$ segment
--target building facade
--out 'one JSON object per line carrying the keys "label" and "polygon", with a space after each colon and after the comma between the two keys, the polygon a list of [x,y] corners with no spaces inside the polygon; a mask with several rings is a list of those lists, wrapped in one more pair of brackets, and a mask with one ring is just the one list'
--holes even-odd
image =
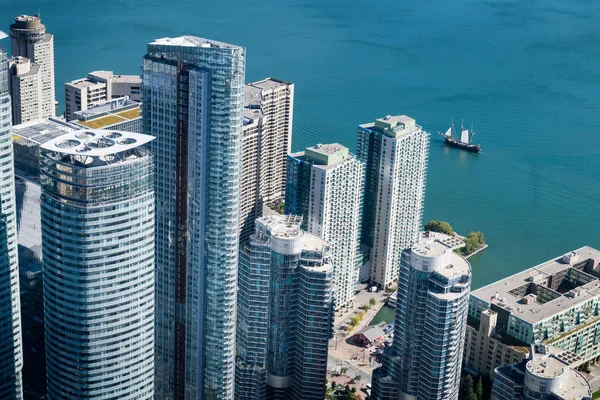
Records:
{"label": "building facade", "polygon": [[[469,318],[472,326],[478,325],[483,311],[489,309],[497,314],[496,335],[490,339],[495,347],[501,344],[527,346],[536,343],[542,343],[573,352],[585,362],[600,360],[600,342],[596,332],[600,332],[600,251],[590,247],[584,247],[561,256],[476,290],[471,295],[469,307]],[[487,373],[487,365],[495,364],[490,354],[481,354],[485,359],[476,364],[466,365],[478,372]],[[485,370],[479,371],[477,365],[486,366]]]}
{"label": "building facade", "polygon": [[154,195],[153,160],[147,145],[153,138],[149,136],[123,132],[95,130],[81,130],[46,142],[40,149],[42,195],[42,222],[47,378],[49,398],[72,399],[107,397],[154,399]]}
{"label": "building facade", "polygon": [[282,200],[285,186],[285,167],[286,157],[291,149],[294,96],[294,84],[272,78],[268,78],[263,80],[245,85],[244,94],[244,116],[241,181],[240,190],[240,247],[249,242],[250,235],[254,233],[254,226],[255,220],[263,215],[263,207],[277,201]]}
{"label": "building facade", "polygon": [[114,75],[112,71],[93,71],[85,78],[75,80],[65,83],[65,120],[70,121],[77,118],[76,113],[87,109],[95,105],[102,104],[113,99],[117,99],[127,96],[130,100],[138,102],[141,101],[142,95],[141,85],[142,87],[141,77],[137,75]]}
{"label": "building facade", "polygon": [[18,253],[13,156],[11,137],[11,103],[8,86],[7,58],[5,49],[0,46],[0,298],[2,299],[0,307],[0,398],[23,399],[22,375],[23,358],[21,320]]}
{"label": "building facade", "polygon": [[302,215],[306,221],[303,225],[307,231],[324,239],[330,244],[334,269],[334,296],[336,309],[347,304],[353,299],[356,286],[359,280],[359,267],[357,267],[360,243],[361,206],[362,202],[364,165],[342,145],[335,143],[309,147],[303,152],[290,154],[288,158],[285,214]]}
{"label": "building facade", "polygon": [[257,219],[255,232],[249,244],[241,253],[238,322],[238,339],[236,369],[236,400],[261,400],[274,399],[321,400],[325,396],[328,344],[332,327],[332,279],[333,273],[328,244],[314,235],[305,232],[299,227],[302,217],[277,215]]}
{"label": "building facade", "polygon": [[383,366],[374,371],[372,386],[372,399],[377,400],[417,399],[422,400],[457,400],[458,397],[471,277],[470,263],[452,251],[465,245],[461,240],[443,234],[424,232],[417,243],[402,253],[398,290],[394,336],[392,346],[384,356]]}
{"label": "building facade", "polygon": [[516,364],[502,366],[495,369],[491,395],[491,400],[592,400],[592,387],[585,377],[575,369],[582,363],[581,359],[571,352],[545,345],[532,345],[529,358]]}
{"label": "building facade", "polygon": [[[22,95],[14,98],[12,107],[13,111],[13,124],[19,124],[37,118],[46,118],[55,116],[54,39],[53,35],[46,32],[46,26],[42,24],[39,16],[22,15],[15,18],[14,22],[10,27],[12,57],[21,59],[20,63],[29,65],[26,71],[22,70],[22,74],[32,77],[26,81],[34,82],[32,76],[39,74],[39,78],[35,78],[35,83],[41,87],[35,93],[37,97],[31,97]],[[24,63],[23,58],[28,59],[30,63]],[[24,87],[20,88],[20,93],[23,94]],[[29,109],[36,110],[35,113]]]}
{"label": "building facade", "polygon": [[357,157],[366,164],[365,185],[365,195],[361,241],[371,247],[371,281],[382,287],[388,286],[398,277],[400,257],[401,252],[417,241],[421,230],[429,141],[429,134],[416,124],[414,119],[406,116],[387,116],[372,123],[360,125],[358,129]]}
{"label": "building facade", "polygon": [[15,106],[13,106],[13,121],[18,124],[40,119],[44,117],[44,111],[40,100],[42,97],[42,86],[40,66],[31,62],[28,58],[19,56],[8,59],[9,71],[9,91]]}
{"label": "building facade", "polygon": [[143,112],[144,132],[157,138],[151,145],[156,162],[157,214],[156,218],[157,334],[156,352],[157,399],[232,399],[234,395],[236,300],[238,259],[239,211],[245,58],[245,48],[220,42],[189,36],[159,39],[149,44],[143,63]]}

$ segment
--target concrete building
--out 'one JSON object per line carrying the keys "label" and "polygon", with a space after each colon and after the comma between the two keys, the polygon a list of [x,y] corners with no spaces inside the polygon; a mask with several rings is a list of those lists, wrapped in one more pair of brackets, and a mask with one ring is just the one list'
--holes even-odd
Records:
{"label": "concrete building", "polygon": [[469,318],[466,333],[463,360],[465,368],[475,374],[483,374],[481,375],[492,377],[495,369],[500,366],[518,363],[529,356],[529,346],[518,345],[518,342],[511,344],[508,340],[504,344],[504,339],[496,329],[497,325],[498,313],[489,309],[485,309],[482,313],[478,324],[473,318]]}
{"label": "concrete building", "polygon": [[240,265],[236,376],[236,400],[263,400],[272,399],[321,400],[325,395],[328,343],[332,328],[332,268],[328,244],[313,234],[304,232],[300,227],[302,217],[277,215],[257,219],[255,232],[248,246],[241,252]]}
{"label": "concrete building", "polygon": [[414,119],[406,116],[387,116],[372,123],[360,125],[358,129],[357,157],[366,164],[365,195],[361,242],[371,247],[371,281],[382,287],[389,286],[398,276],[400,257],[401,252],[417,241],[421,230],[429,141],[429,134],[416,124]]}
{"label": "concrete building", "polygon": [[140,102],[142,98],[142,83],[140,75],[114,75],[112,71],[93,71],[85,78],[75,80],[65,83],[65,118],[68,122],[78,117],[74,114],[79,111],[86,110],[92,106],[105,103],[113,99],[121,98],[126,96],[133,101]]}
{"label": "concrete building", "polygon": [[356,286],[359,280],[359,270],[357,266],[357,256],[360,246],[360,228],[364,165],[342,145],[335,143],[309,147],[303,152],[295,153],[288,156],[285,214],[302,215],[305,220],[303,227],[308,232],[323,238],[331,245],[332,257],[334,268],[334,296],[336,309],[350,302],[354,296]]}
{"label": "concrete building", "polygon": [[[55,116],[55,108],[56,102],[55,98],[54,57],[54,36],[46,32],[46,26],[42,24],[39,16],[22,15],[15,18],[14,22],[10,27],[11,44],[12,54],[11,69],[13,101],[13,123],[18,124],[40,118],[46,118]],[[25,85],[32,85],[29,91]],[[19,90],[14,92],[15,85]]]}
{"label": "concrete building", "polygon": [[240,247],[249,242],[250,235],[254,233],[254,226],[255,220],[263,215],[264,207],[282,199],[285,186],[285,167],[286,157],[291,149],[294,96],[294,84],[272,78],[268,78],[263,80],[245,85],[244,94],[244,116],[241,183],[240,188]]}
{"label": "concrete building", "polygon": [[[0,193],[0,297],[0,355],[0,398],[13,399],[23,399],[22,373],[23,359],[19,277],[17,230],[15,204],[15,194],[13,160],[13,151],[11,143],[11,104],[8,87],[7,60],[5,48],[0,47]],[[4,33],[0,32],[0,38]]]}
{"label": "concrete building", "polygon": [[156,353],[157,399],[232,399],[234,395],[236,311],[239,229],[239,214],[245,60],[245,48],[191,36],[175,38],[162,38],[150,43],[143,61],[143,88],[145,100],[143,110],[144,132],[155,137],[152,148],[156,163],[157,213],[156,224],[157,330]]}
{"label": "concrete building", "polygon": [[40,65],[32,63],[30,59],[21,56],[8,59],[9,91],[14,104],[12,114],[13,120],[15,124],[19,124],[43,118],[46,116],[42,107],[42,83]]}
{"label": "concrete building", "polygon": [[74,113],[74,119],[70,121],[70,124],[83,128],[114,130],[124,131],[138,133],[143,133],[143,123],[141,113],[141,103],[132,100],[126,96],[106,101],[103,103],[99,103],[84,110],[80,111]]}
{"label": "concrete building", "polygon": [[44,299],[48,398],[56,399],[109,398],[132,399],[154,399],[154,199],[153,160],[147,145],[152,140],[151,136],[125,132],[94,130],[81,130],[50,140],[40,147],[42,195],[42,224],[44,279]]}
{"label": "concrete building", "polygon": [[424,232],[416,244],[402,252],[399,280],[393,343],[391,347],[384,355],[383,366],[373,371],[372,400],[416,399],[421,400],[458,400],[463,348],[464,343],[471,277],[471,269],[469,263],[453,251],[465,245],[461,240],[444,234]]}
{"label": "concrete building", "polygon": [[[505,344],[527,346],[534,343],[544,343],[570,351],[576,354],[586,362],[598,360],[600,356],[600,345],[596,333],[600,328],[600,273],[599,269],[600,251],[589,247],[584,247],[476,290],[471,295],[469,307],[469,317],[471,328],[479,323],[483,311],[489,309],[497,314],[496,335],[490,339],[495,347],[500,345],[495,342]],[[469,367],[476,370],[478,365],[485,366],[494,364],[493,360],[483,360],[478,364],[468,364]],[[487,369],[478,372],[487,373]]]}
{"label": "concrete building", "polygon": [[581,359],[571,352],[545,345],[532,345],[529,358],[516,364],[502,366],[495,369],[491,396],[491,400],[592,400],[592,391],[590,385],[584,376],[575,369],[582,363]]}

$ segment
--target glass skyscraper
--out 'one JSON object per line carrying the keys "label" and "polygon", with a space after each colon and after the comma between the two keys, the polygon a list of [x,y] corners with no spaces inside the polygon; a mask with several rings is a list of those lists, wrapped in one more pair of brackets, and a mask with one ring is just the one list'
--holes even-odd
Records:
{"label": "glass skyscraper", "polygon": [[329,245],[317,236],[304,232],[300,227],[302,217],[275,215],[259,218],[249,244],[241,253],[237,360],[236,369],[236,400],[266,400],[275,399],[322,400],[325,395],[328,343],[332,327],[332,300],[333,272]]}
{"label": "glass skyscraper", "polygon": [[[22,399],[22,367],[23,363],[22,346],[22,336],[20,314],[20,300],[17,233],[15,199],[15,191],[11,126],[11,101],[8,89],[7,60],[5,48],[0,47],[0,398],[13,399]],[[6,36],[0,31],[0,38]]]}
{"label": "glass skyscraper", "polygon": [[150,43],[143,61],[143,110],[144,132],[157,137],[152,146],[156,164],[157,213],[156,218],[156,260],[157,280],[156,363],[157,399],[233,399],[234,392],[236,300],[238,257],[239,204],[244,94],[245,48],[191,36],[175,38],[163,38]]}
{"label": "glass skyscraper", "polygon": [[147,145],[154,138],[135,133],[95,130],[80,130],[50,140],[40,147],[42,197],[41,210],[44,280],[44,301],[48,398],[53,399],[111,398],[128,399],[154,399],[154,197],[153,160]]}
{"label": "glass skyscraper", "polygon": [[394,336],[392,345],[385,354],[382,366],[374,371],[372,386],[372,400],[454,400],[458,399],[471,279],[471,269],[468,261],[453,251],[465,245],[461,240],[447,235],[424,231],[415,245],[402,252],[400,266]]}

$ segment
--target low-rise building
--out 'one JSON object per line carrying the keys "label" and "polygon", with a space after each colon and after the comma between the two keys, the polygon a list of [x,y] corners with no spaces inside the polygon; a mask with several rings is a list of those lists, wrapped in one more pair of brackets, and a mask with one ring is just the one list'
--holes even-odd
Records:
{"label": "low-rise building", "polygon": [[574,353],[546,345],[532,345],[529,359],[525,360],[513,365],[508,365],[496,368],[492,387],[491,400],[589,400],[593,397],[590,385],[584,376],[574,368],[582,364],[582,359],[578,357]]}
{"label": "low-rise building", "polygon": [[371,326],[366,327],[359,332],[354,335],[353,339],[359,344],[363,346],[371,345],[378,341],[380,341],[385,337],[385,333],[384,328],[387,324],[385,322],[379,325]]}
{"label": "low-rise building", "polygon": [[[595,332],[600,332],[600,251],[590,247],[584,247],[481,288],[471,293],[469,308],[469,324],[465,354],[465,363],[467,367],[483,374],[489,374],[493,365],[503,365],[515,355],[508,347],[512,345],[525,346],[535,343],[546,343],[573,352],[586,362],[600,359],[600,336]],[[483,312],[489,309],[494,313],[493,320],[493,330],[484,320],[492,316],[492,312]],[[472,331],[478,326],[480,327],[477,334]],[[476,338],[487,335],[488,339]],[[487,342],[488,352],[484,351]],[[479,355],[483,359],[476,359]]]}
{"label": "low-rise building", "polygon": [[124,96],[95,105],[85,110],[74,113],[74,119],[69,122],[81,128],[101,129],[110,130],[118,130],[136,133],[143,133],[143,124],[141,114],[141,103],[131,100],[128,96]]}

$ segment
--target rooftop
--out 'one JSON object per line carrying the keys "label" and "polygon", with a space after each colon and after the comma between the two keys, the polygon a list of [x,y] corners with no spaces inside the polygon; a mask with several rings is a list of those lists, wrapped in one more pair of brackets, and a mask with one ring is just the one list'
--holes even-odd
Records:
{"label": "rooftop", "polygon": [[318,144],[312,147],[306,148],[304,154],[305,157],[315,162],[316,165],[324,165],[328,166],[340,164],[350,157],[348,148],[338,143],[331,144]]}
{"label": "rooftop", "polygon": [[254,87],[261,90],[271,90],[287,86],[292,85],[292,83],[270,77],[265,79],[255,82],[247,84],[247,86]]}
{"label": "rooftop", "polygon": [[[488,285],[472,292],[471,295],[483,302],[496,305],[507,310],[517,317],[532,324],[535,324],[583,303],[600,296],[600,283],[598,271],[598,265],[600,261],[600,251],[586,246]],[[563,279],[567,276],[571,279]]]}
{"label": "rooftop", "polygon": [[172,38],[167,37],[163,38],[156,39],[149,45],[167,45],[174,46],[191,47],[214,48],[230,49],[239,48],[239,46],[229,44],[208,39],[192,36],[185,35],[183,36]]}
{"label": "rooftop", "polygon": [[464,246],[464,242],[458,238],[440,233],[434,232],[421,232],[420,237],[418,242],[412,246],[410,250],[416,254],[425,257],[445,257],[440,267],[436,268],[436,272],[448,278],[453,278],[469,274],[471,269],[470,265],[466,259],[453,251]]}
{"label": "rooftop", "polygon": [[115,155],[137,148],[153,140],[154,137],[147,135],[122,131],[118,131],[82,129],[51,140],[41,145],[41,149],[63,156],[74,156],[73,158],[85,165],[92,163],[94,158],[98,158],[105,163],[110,163]]}
{"label": "rooftop", "polygon": [[134,84],[139,83],[141,84],[142,80],[141,76],[137,75],[114,75],[112,78],[112,82],[115,83],[130,83]]}
{"label": "rooftop", "polygon": [[42,120],[37,120],[13,126],[12,131],[14,142],[25,144],[25,142],[39,145],[53,139],[64,135],[77,129],[75,127],[68,123],[55,119],[44,119]]}
{"label": "rooftop", "polygon": [[409,117],[405,115],[393,116],[389,115],[383,118],[376,119],[374,123],[371,123],[360,125],[360,127],[368,129],[373,129],[395,138],[417,132],[421,130],[421,127],[417,125],[415,119]]}
{"label": "rooftop", "polygon": [[75,113],[76,120],[69,122],[81,126],[86,128],[99,129],[107,128],[116,124],[141,118],[141,112],[140,103],[131,100],[126,96],[121,98],[113,99],[108,101],[91,107],[85,110],[79,111]]}
{"label": "rooftop", "polygon": [[98,87],[100,88],[105,87],[106,84],[103,82],[97,82],[90,79],[86,77],[87,78],[83,78],[71,81],[72,82],[67,82],[65,85],[78,88],[85,88]]}

